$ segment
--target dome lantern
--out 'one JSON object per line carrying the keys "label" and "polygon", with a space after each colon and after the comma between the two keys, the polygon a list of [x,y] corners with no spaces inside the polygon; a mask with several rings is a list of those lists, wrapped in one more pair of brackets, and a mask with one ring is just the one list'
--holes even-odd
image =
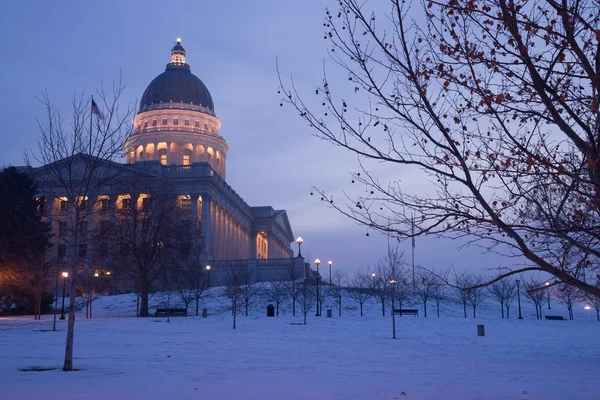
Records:
{"label": "dome lantern", "polygon": [[184,48],[181,45],[181,38],[177,38],[177,40],[176,44],[171,51],[171,64],[177,64],[181,65],[186,63],[185,58],[186,53]]}

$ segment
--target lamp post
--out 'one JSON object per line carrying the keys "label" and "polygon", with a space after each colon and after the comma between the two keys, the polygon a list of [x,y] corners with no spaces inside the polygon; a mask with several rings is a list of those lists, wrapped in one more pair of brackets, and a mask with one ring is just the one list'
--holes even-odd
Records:
{"label": "lamp post", "polygon": [[551,284],[548,282],[545,283],[547,290],[547,297],[548,305],[548,309],[551,309],[550,300],[549,285]]}
{"label": "lamp post", "polygon": [[209,289],[210,287],[210,274],[211,266],[209,265],[206,266],[207,274],[207,285]]}
{"label": "lamp post", "polygon": [[62,308],[61,315],[60,319],[63,320],[65,319],[64,310],[65,293],[66,281],[67,277],[68,279],[68,272],[64,272],[61,274],[63,278],[63,284],[62,303]]}
{"label": "lamp post", "polygon": [[523,319],[521,312],[520,292],[520,280],[516,280],[517,288],[518,305],[518,309],[519,313],[518,319]]}
{"label": "lamp post", "polygon": [[331,274],[332,261],[328,261],[329,269],[329,278],[330,288],[332,285],[332,272]]}
{"label": "lamp post", "polygon": [[397,281],[393,279],[389,281],[392,287],[392,293],[391,300],[392,310],[391,314],[392,314],[393,334],[393,339],[396,339],[396,334],[395,313],[394,311],[395,307],[395,301],[396,287]]}
{"label": "lamp post", "polygon": [[313,262],[315,262],[317,269],[316,283],[317,283],[316,287],[317,287],[317,304],[316,315],[314,316],[320,316],[320,310],[319,303],[320,299],[319,286],[319,277],[320,279],[319,271],[319,267],[320,261],[318,258]]}
{"label": "lamp post", "polygon": [[303,242],[303,239],[300,237],[299,236],[296,240],[296,242],[298,245],[298,257],[302,256],[301,255],[301,246]]}

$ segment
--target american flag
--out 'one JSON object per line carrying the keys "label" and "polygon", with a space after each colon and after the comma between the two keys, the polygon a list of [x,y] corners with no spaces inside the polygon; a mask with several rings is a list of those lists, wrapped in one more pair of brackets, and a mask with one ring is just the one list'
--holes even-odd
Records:
{"label": "american flag", "polygon": [[94,100],[92,98],[91,109],[92,114],[93,114],[97,115],[99,119],[103,119],[103,116]]}

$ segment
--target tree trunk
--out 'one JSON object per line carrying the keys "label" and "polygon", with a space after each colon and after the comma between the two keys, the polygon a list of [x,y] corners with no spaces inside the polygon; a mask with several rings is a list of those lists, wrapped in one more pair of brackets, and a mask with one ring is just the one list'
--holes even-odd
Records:
{"label": "tree trunk", "polygon": [[363,314],[363,303],[360,303],[360,315],[362,318]]}
{"label": "tree trunk", "polygon": [[393,339],[396,339],[396,326],[395,319],[394,306],[394,302],[392,298],[392,312],[391,310],[392,317],[392,321],[393,335]]}
{"label": "tree trunk", "polygon": [[86,300],[85,302],[86,313],[86,317],[84,318],[89,319],[89,304]]}
{"label": "tree trunk", "polygon": [[464,318],[467,318],[467,310],[466,303],[467,302],[463,303],[464,313]]}
{"label": "tree trunk", "polygon": [[249,303],[249,299],[246,299],[245,302],[245,316],[248,316]]}
{"label": "tree trunk", "polygon": [[140,294],[138,293],[136,293],[136,317],[140,317]]}
{"label": "tree trunk", "polygon": [[427,300],[424,300],[424,317],[427,317]]}
{"label": "tree trunk", "polygon": [[506,309],[506,318],[509,319],[509,305],[507,304],[505,305]]}
{"label": "tree trunk", "polygon": [[195,301],[195,311],[197,317],[199,314],[199,298],[200,297],[196,296]]}
{"label": "tree trunk", "polygon": [[[63,371],[73,371],[73,352],[74,336],[75,314],[76,303],[75,294],[75,287],[73,283],[69,281],[69,298],[68,321],[67,338],[66,342],[64,363],[63,367]],[[75,268],[71,269],[75,271]]]}
{"label": "tree trunk", "polygon": [[303,312],[304,320],[304,325],[308,324],[307,323],[307,313],[305,312]]}
{"label": "tree trunk", "polygon": [[237,310],[236,311],[237,304],[236,306],[237,301],[238,300],[234,299],[234,303],[232,308],[233,312],[233,329],[236,329],[236,322]]}
{"label": "tree trunk", "polygon": [[473,318],[476,318],[476,308],[477,307],[473,306]]}
{"label": "tree trunk", "polygon": [[93,300],[91,300],[89,306],[89,318],[92,319],[92,306]]}
{"label": "tree trunk", "polygon": [[384,298],[381,298],[382,310],[382,316],[385,317],[385,303]]}
{"label": "tree trunk", "polygon": [[291,299],[293,300],[293,308],[292,306],[293,315],[295,318],[296,312],[296,300],[295,298]]}
{"label": "tree trunk", "polygon": [[279,302],[276,302],[276,315],[278,318],[279,312]]}
{"label": "tree trunk", "polygon": [[597,312],[597,321],[599,321],[600,323],[600,310],[596,310]]}
{"label": "tree trunk", "polygon": [[503,302],[500,302],[501,307],[501,311],[502,319],[506,318],[505,317],[504,310],[504,306]]}
{"label": "tree trunk", "polygon": [[141,291],[140,296],[140,303],[139,316],[142,317],[149,317],[149,286],[147,282],[143,282],[140,287]]}
{"label": "tree trunk", "polygon": [[439,319],[440,315],[440,303],[438,302],[436,302],[437,308],[437,316]]}
{"label": "tree trunk", "polygon": [[338,302],[339,308],[339,315],[341,318],[342,314],[342,299],[340,294],[339,299],[339,304]]}

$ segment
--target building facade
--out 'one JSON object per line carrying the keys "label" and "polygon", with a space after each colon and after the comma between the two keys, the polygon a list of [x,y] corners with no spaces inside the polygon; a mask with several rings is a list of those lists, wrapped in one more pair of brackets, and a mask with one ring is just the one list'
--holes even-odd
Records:
{"label": "building facade", "polygon": [[[101,240],[98,233],[120,221],[142,218],[142,212],[152,210],[152,200],[164,202],[166,195],[171,212],[168,216],[168,223],[178,226],[179,234],[176,241],[180,247],[180,259],[186,259],[195,251],[204,265],[211,265],[214,282],[225,279],[224,271],[233,260],[238,265],[242,264],[253,270],[256,281],[286,279],[291,268],[304,272],[303,260],[295,258],[291,247],[294,237],[286,211],[267,206],[254,207],[247,204],[226,182],[226,154],[229,146],[219,132],[221,123],[217,117],[211,95],[202,81],[194,75],[186,61],[186,53],[178,38],[165,71],[150,83],[141,97],[139,109],[133,121],[133,132],[124,143],[126,164],[104,161],[106,172],[98,176],[108,176],[93,194],[73,202],[74,193],[62,193],[60,184],[53,186],[52,179],[48,179],[50,166],[42,166],[31,171],[39,184],[44,186],[44,210],[51,224],[53,235],[53,255],[59,260],[71,257],[74,250],[95,268],[110,271],[110,265],[102,265],[114,244],[111,239]],[[68,229],[75,217],[72,213],[81,211],[87,215],[77,227],[82,237],[97,238],[93,240],[80,239],[76,250],[65,243]],[[79,155],[83,164],[89,156]]]}

